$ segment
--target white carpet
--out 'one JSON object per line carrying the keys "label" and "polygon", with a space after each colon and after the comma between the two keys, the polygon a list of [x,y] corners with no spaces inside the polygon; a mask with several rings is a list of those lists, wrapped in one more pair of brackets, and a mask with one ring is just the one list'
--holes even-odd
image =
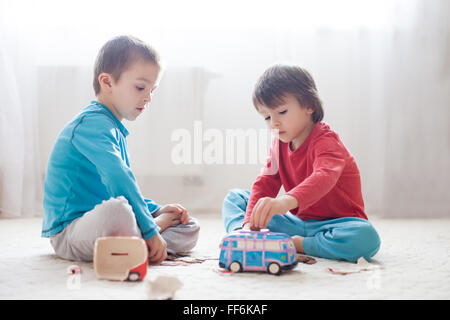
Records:
{"label": "white carpet", "polygon": [[[150,266],[145,280],[137,283],[97,280],[91,263],[77,263],[82,269],[81,275],[69,275],[66,271],[68,266],[75,263],[57,258],[54,254],[48,239],[40,238],[41,218],[29,218],[27,219],[0,219],[0,299],[148,299],[148,279],[153,280],[159,275],[175,275],[183,282],[183,286],[175,295],[174,299],[217,299],[222,300],[253,299],[450,299],[450,219],[427,219],[371,220],[381,236],[382,247],[372,262],[384,269],[374,270],[345,275],[339,275],[328,272],[326,268],[343,268],[355,266],[354,264],[317,258],[317,263],[312,265],[300,264],[293,270],[278,276],[261,273],[221,274],[216,272],[218,260],[207,260],[202,263],[183,266]],[[197,257],[218,257],[219,251],[218,244],[225,232],[219,215],[195,215],[201,223],[201,231],[199,242],[191,256]]]}

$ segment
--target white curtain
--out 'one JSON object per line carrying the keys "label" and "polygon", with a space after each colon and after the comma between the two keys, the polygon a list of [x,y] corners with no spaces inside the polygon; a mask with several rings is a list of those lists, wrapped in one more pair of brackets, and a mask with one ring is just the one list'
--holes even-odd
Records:
{"label": "white curtain", "polygon": [[[155,170],[170,158],[172,128],[179,127],[192,131],[193,121],[201,121],[203,126],[224,132],[228,129],[264,128],[263,122],[252,107],[251,92],[258,76],[271,64],[281,61],[296,63],[308,69],[315,79],[325,108],[325,119],[339,134],[356,159],[361,172],[366,209],[369,216],[397,217],[414,216],[450,216],[450,25],[450,2],[446,0],[308,1],[228,1],[223,3],[199,0],[189,1],[16,1],[4,0],[0,8],[0,59],[0,208],[2,216],[41,215],[42,184],[49,152],[58,132],[93,96],[91,85],[92,65],[98,50],[105,41],[118,34],[132,34],[153,44],[160,52],[169,71],[156,94],[152,108],[135,123],[124,122],[130,130],[129,142],[132,164],[144,195],[159,202],[181,202],[194,211],[219,212],[223,198],[229,188],[249,188],[260,169],[260,165],[205,165],[195,168],[188,166],[174,170]],[[195,87],[191,104],[179,103]],[[160,129],[157,137],[147,128],[148,124]],[[193,71],[191,79],[187,70],[202,70],[202,79]],[[185,70],[177,77],[174,70]],[[167,102],[172,108],[161,108]]]}
{"label": "white curtain", "polygon": [[4,216],[16,217],[21,216],[37,216],[42,215],[42,176],[39,160],[38,133],[37,129],[38,119],[37,96],[36,65],[32,42],[25,38],[24,34],[20,32],[16,25],[7,24],[8,10],[3,2],[0,11],[0,160],[0,213]]}

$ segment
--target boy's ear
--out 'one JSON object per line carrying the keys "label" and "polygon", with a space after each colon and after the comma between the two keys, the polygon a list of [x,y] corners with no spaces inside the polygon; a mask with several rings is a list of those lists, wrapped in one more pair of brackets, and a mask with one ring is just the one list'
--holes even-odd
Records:
{"label": "boy's ear", "polygon": [[108,73],[101,73],[98,77],[98,81],[100,85],[102,91],[110,93],[112,89],[113,80],[112,75]]}

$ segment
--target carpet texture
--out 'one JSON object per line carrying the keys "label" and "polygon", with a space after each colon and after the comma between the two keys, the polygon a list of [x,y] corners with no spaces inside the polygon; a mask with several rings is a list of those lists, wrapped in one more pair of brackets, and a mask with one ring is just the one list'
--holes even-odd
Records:
{"label": "carpet texture", "polygon": [[[315,264],[300,263],[295,269],[285,272],[279,277],[263,273],[244,273],[232,274],[218,272],[219,241],[225,235],[220,216],[216,214],[194,215],[200,220],[201,230],[198,244],[190,256],[180,260],[168,261],[159,266],[150,266],[143,282],[118,282],[96,279],[92,263],[66,261],[56,257],[48,240],[40,237],[42,218],[12,219],[0,219],[0,299],[149,299],[149,285],[160,276],[176,276],[182,283],[182,287],[174,294],[174,299],[217,299],[221,300],[274,299],[450,299],[450,219],[371,219],[382,240],[381,248],[366,270],[347,274],[333,273],[329,270],[355,270],[356,264],[317,258]],[[66,271],[73,263],[81,267],[81,273],[72,275]]]}

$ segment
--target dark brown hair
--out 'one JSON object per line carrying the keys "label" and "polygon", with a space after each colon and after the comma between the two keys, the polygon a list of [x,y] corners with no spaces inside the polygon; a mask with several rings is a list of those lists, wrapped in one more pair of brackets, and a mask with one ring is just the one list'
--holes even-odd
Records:
{"label": "dark brown hair", "polygon": [[253,104],[257,110],[259,105],[263,105],[269,108],[275,108],[283,104],[286,94],[292,94],[303,108],[310,108],[314,111],[312,115],[313,122],[316,123],[323,119],[324,113],[321,101],[318,94],[314,80],[308,71],[298,66],[277,64],[267,69],[258,80],[255,86],[253,94]]}
{"label": "dark brown hair", "polygon": [[100,92],[100,85],[98,81],[98,78],[101,73],[108,73],[112,75],[115,81],[119,80],[120,76],[130,65],[132,63],[141,58],[160,66],[160,59],[158,53],[150,46],[139,39],[132,36],[122,35],[114,38],[105,43],[99,52],[95,62],[94,71],[93,87],[96,95]]}

